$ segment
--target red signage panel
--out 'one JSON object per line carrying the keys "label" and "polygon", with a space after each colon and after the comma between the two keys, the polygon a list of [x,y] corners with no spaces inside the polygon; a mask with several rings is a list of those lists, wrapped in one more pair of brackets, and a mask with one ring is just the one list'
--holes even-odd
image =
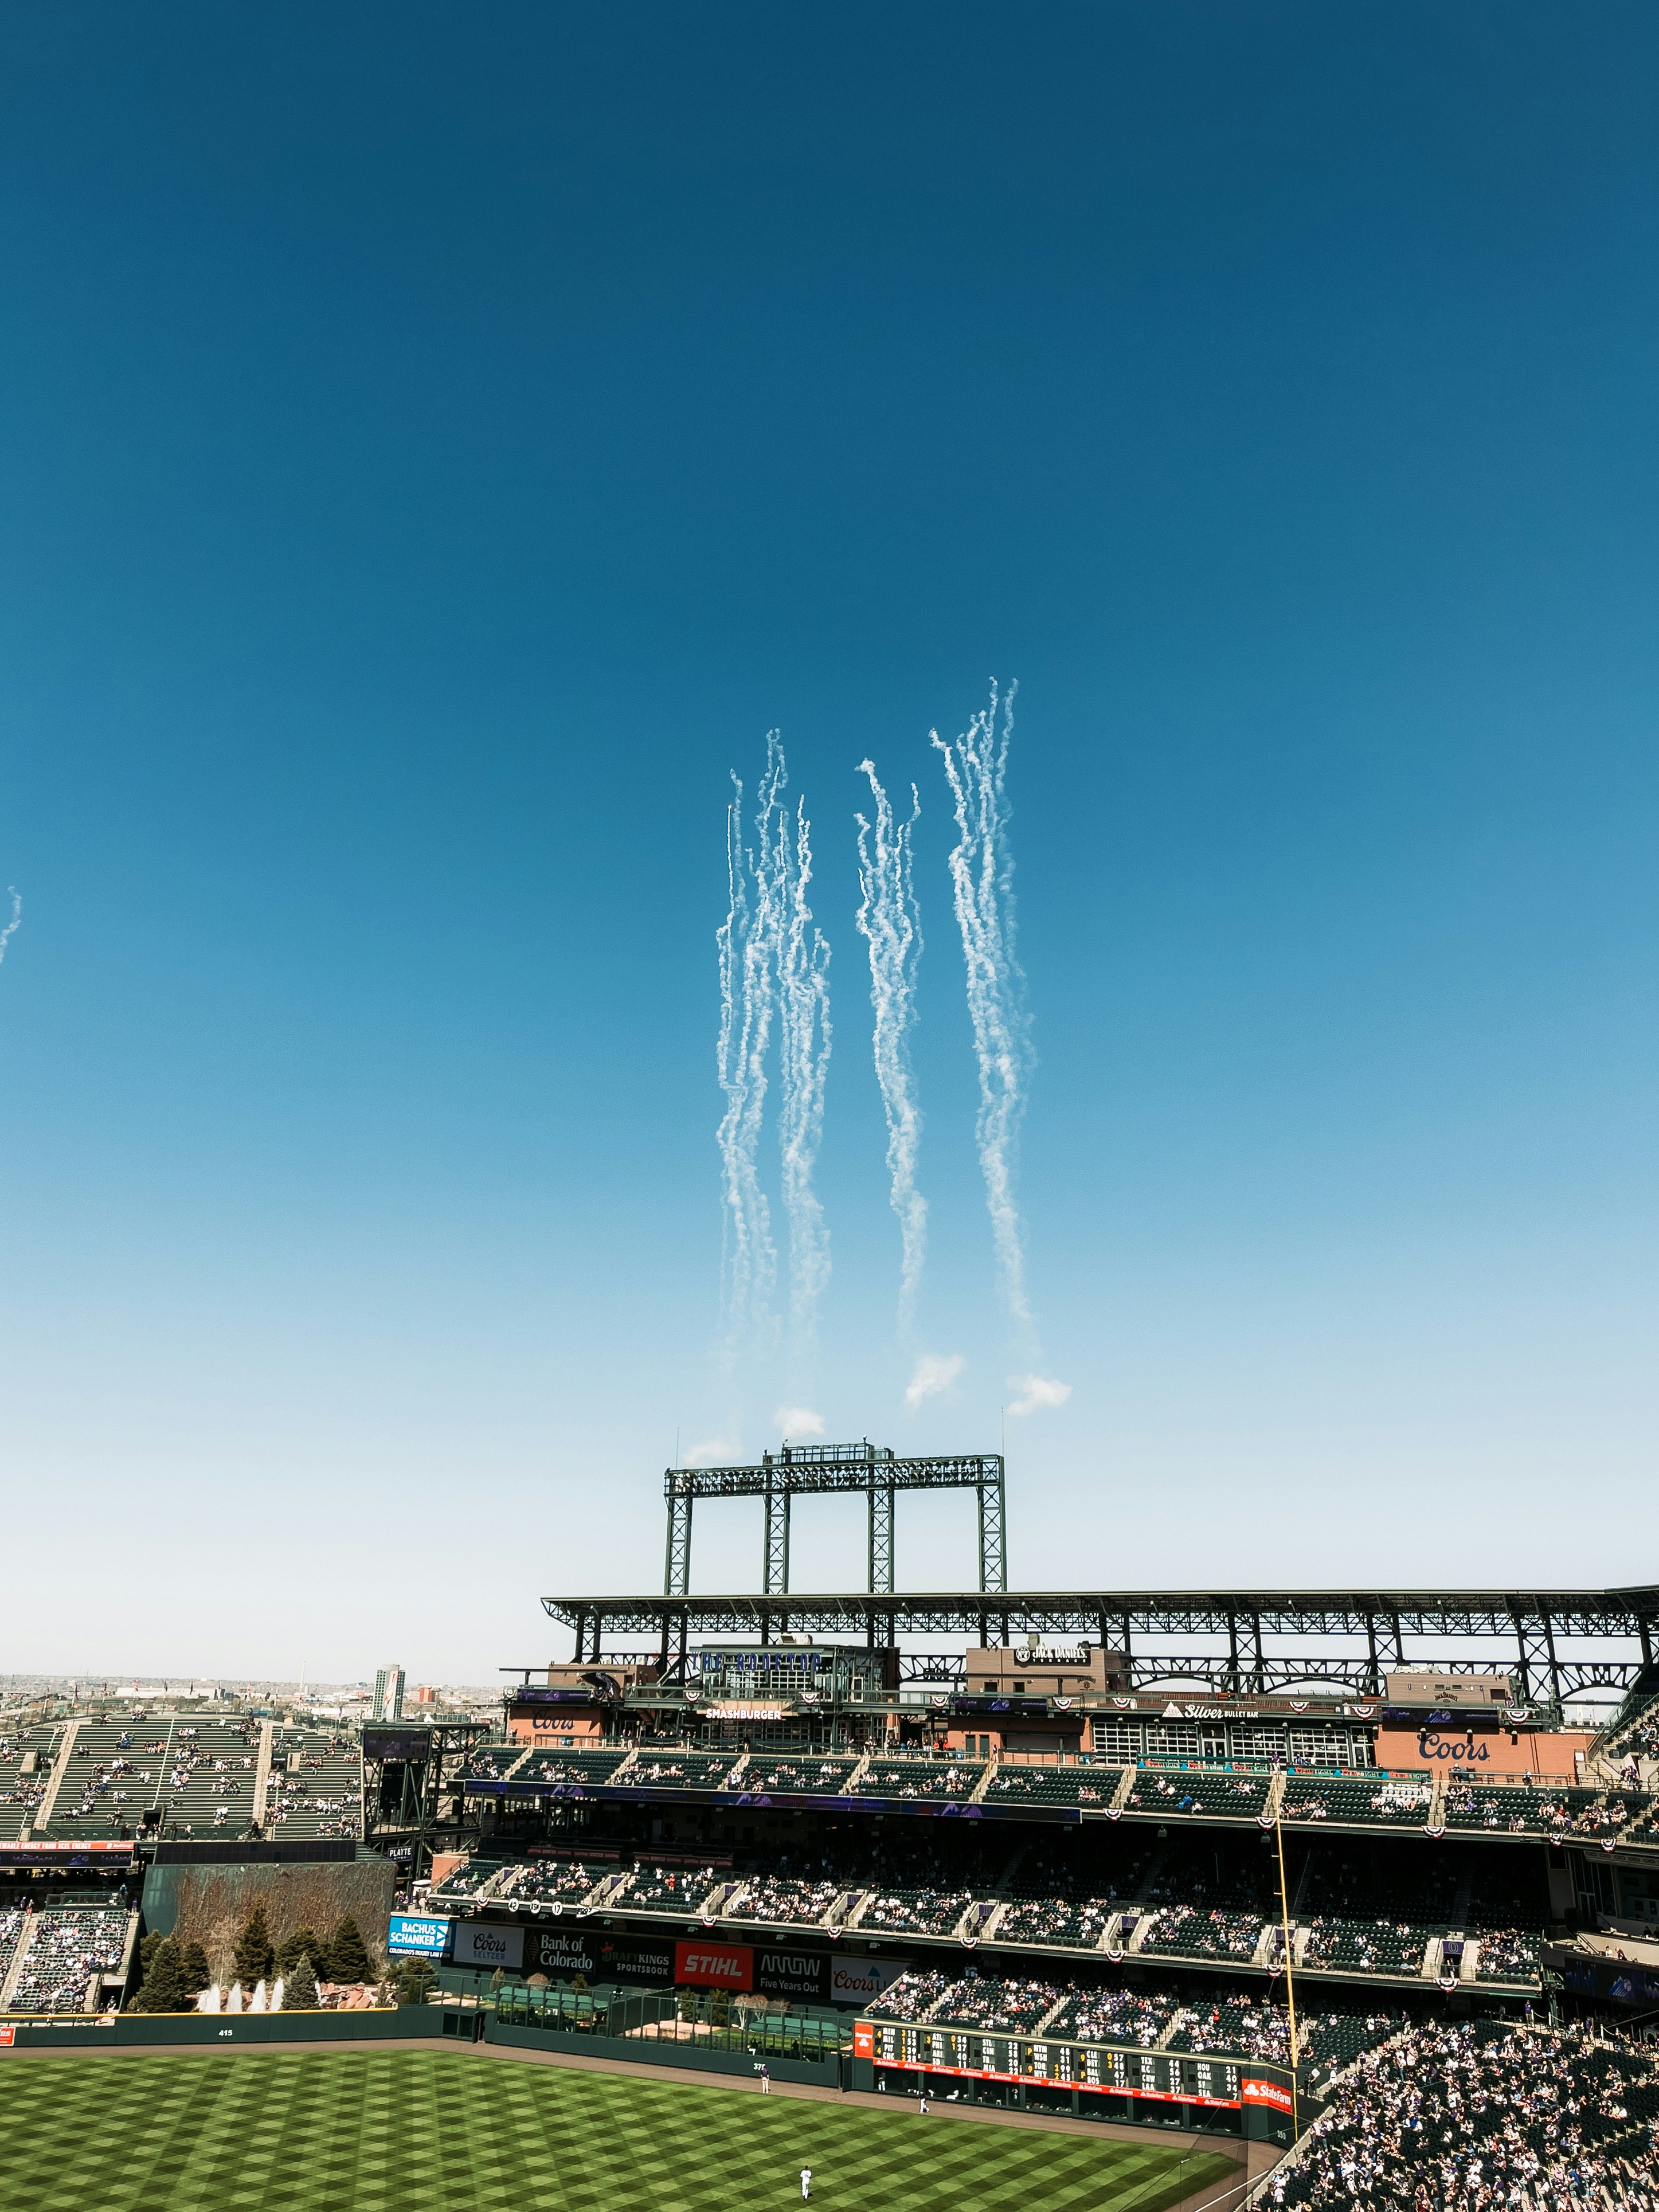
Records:
{"label": "red signage panel", "polygon": [[717,1988],[746,1992],[753,1989],[753,1953],[752,1947],[683,1940],[675,1946],[675,1979],[678,1985]]}
{"label": "red signage panel", "polygon": [[1293,2100],[1290,2089],[1276,2083],[1257,2078],[1245,2077],[1241,2085],[1242,2101],[1270,2105],[1287,2113],[1293,2112]]}

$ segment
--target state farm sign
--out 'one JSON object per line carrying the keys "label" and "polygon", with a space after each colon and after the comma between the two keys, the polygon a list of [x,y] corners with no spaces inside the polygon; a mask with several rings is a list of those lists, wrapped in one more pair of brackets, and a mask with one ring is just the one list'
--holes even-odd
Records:
{"label": "state farm sign", "polygon": [[1246,2077],[1240,2087],[1243,2102],[1267,2104],[1287,2113],[1293,2112],[1293,2100],[1290,2089],[1278,2083],[1257,2078]]}
{"label": "state farm sign", "polygon": [[675,1980],[680,1985],[747,1991],[753,1988],[753,1952],[751,1947],[684,1941],[676,1943]]}

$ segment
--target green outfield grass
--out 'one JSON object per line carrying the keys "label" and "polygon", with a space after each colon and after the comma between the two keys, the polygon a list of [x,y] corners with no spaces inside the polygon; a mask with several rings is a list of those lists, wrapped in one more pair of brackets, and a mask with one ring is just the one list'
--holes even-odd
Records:
{"label": "green outfield grass", "polygon": [[1212,2180],[1220,2187],[1235,2168],[1214,2154],[1188,2158],[1163,2142],[1128,2143],[848,2106],[514,2063],[474,2053],[0,2056],[0,2170],[5,2204],[46,2212],[783,2212],[799,2203],[799,2168],[813,2167],[812,2204],[831,2212],[1158,2212]]}

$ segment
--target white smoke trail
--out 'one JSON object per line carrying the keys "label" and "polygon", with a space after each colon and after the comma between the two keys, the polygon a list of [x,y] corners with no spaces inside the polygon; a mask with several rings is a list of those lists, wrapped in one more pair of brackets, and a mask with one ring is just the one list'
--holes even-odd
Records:
{"label": "white smoke trail", "polygon": [[980,1096],[976,1135],[1002,1296],[1012,1321],[1028,1329],[1031,1318],[1025,1283],[1023,1227],[1014,1190],[1018,1131],[1032,1059],[1021,970],[1015,954],[1015,915],[1005,781],[1016,684],[1010,683],[1000,736],[996,730],[998,693],[993,684],[990,707],[974,716],[967,732],[948,744],[933,731],[930,741],[943,754],[959,835],[949,862],[967,973],[967,995],[978,1066]]}
{"label": "white smoke trail", "polygon": [[797,1363],[809,1361],[815,1349],[818,1303],[830,1273],[829,1239],[812,1179],[822,1136],[831,1037],[829,998],[830,946],[815,925],[806,896],[812,873],[809,823],[801,801],[792,816],[782,805],[783,757],[777,751],[777,806],[775,834],[762,842],[762,870],[770,866],[775,914],[781,1019],[781,1099],[779,1125],[782,1195],[789,1223],[791,1352]]}
{"label": "white smoke trail", "polygon": [[913,1324],[926,1252],[927,1207],[915,1182],[922,1122],[909,1048],[917,972],[922,948],[919,910],[913,890],[912,836],[920,811],[919,794],[914,784],[909,820],[896,823],[893,810],[869,758],[858,765],[871,784],[875,811],[873,828],[862,813],[856,814],[860,898],[855,922],[868,945],[875,1067],[887,1126],[890,1201],[902,1231],[899,1328],[908,1336]]}
{"label": "white smoke trail", "polygon": [[[768,1203],[757,1176],[757,1158],[767,1086],[766,1056],[772,1019],[775,916],[766,883],[742,839],[742,783],[733,775],[734,796],[727,809],[728,915],[717,934],[720,997],[716,1071],[727,1103],[717,1134],[722,1167],[724,1301],[728,1364],[742,1344],[769,1331],[776,1263]],[[769,738],[768,776],[762,781],[763,824],[774,801],[772,738]],[[757,892],[752,908],[749,893],[751,879]]]}
{"label": "white smoke trail", "polygon": [[15,888],[9,886],[9,894],[12,902],[12,915],[10,920],[0,932],[0,963],[3,961],[10,938],[21,925],[21,896]]}

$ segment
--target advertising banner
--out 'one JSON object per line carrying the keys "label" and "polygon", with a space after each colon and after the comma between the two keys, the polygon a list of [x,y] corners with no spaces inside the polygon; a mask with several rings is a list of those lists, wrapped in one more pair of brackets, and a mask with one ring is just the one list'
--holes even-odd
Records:
{"label": "advertising banner", "polygon": [[393,1913],[389,1917],[387,1950],[392,1955],[409,1955],[442,1958],[446,1954],[453,1923],[447,1917],[429,1917]]}
{"label": "advertising banner", "polygon": [[762,1995],[809,2002],[823,2002],[829,1999],[831,1960],[828,1953],[755,1948],[753,1989]]}
{"label": "advertising banner", "polygon": [[1293,2100],[1290,2089],[1278,2083],[1257,2078],[1245,2077],[1241,2083],[1241,2100],[1246,2103],[1267,2104],[1286,2113],[1293,2112]]}
{"label": "advertising banner", "polygon": [[907,1970],[907,1961],[891,1958],[873,1959],[839,1952],[830,1954],[828,2002],[852,2005],[872,2001]]}
{"label": "advertising banner", "polygon": [[749,1946],[684,1940],[675,1945],[675,1981],[681,1986],[720,1988],[736,1991],[750,1991],[755,1987],[753,1976],[754,1952]]}
{"label": "advertising banner", "polygon": [[1593,1739],[1584,1733],[1512,1729],[1498,1725],[1494,1716],[1480,1716],[1483,1726],[1473,1726],[1469,1716],[1407,1728],[1384,1726],[1376,1732],[1375,1755],[1377,1766],[1395,1771],[1419,1769],[1432,1773],[1463,1770],[1478,1778],[1495,1780],[1531,1773],[1547,1782],[1571,1783],[1575,1778],[1577,1759]]}
{"label": "advertising banner", "polygon": [[453,1964],[461,1966],[517,1972],[523,1966],[524,1929],[478,1921],[457,1923],[453,1935]]}
{"label": "advertising banner", "polygon": [[571,1981],[580,1975],[590,1984],[617,1982],[672,1988],[675,1979],[674,1952],[672,1942],[614,1938],[599,1932],[574,1928],[566,1930],[532,1929],[526,1930],[526,1971],[542,1972],[556,1981]]}

